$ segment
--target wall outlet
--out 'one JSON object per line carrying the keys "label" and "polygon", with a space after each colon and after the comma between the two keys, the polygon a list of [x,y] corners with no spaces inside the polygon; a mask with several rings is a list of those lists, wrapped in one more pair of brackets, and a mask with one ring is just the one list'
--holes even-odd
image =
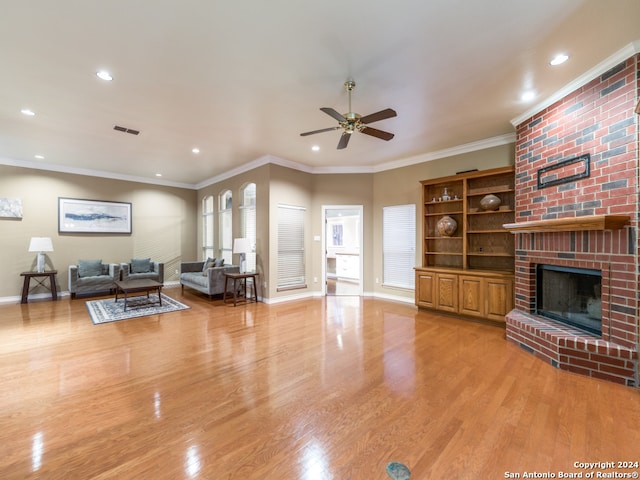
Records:
{"label": "wall outlet", "polygon": [[177,268],[175,271],[175,274],[179,274],[179,270]]}
{"label": "wall outlet", "polygon": [[375,281],[376,284],[379,284],[379,278],[376,278]]}
{"label": "wall outlet", "polygon": [[313,281],[314,283],[318,283],[318,277],[313,277]]}

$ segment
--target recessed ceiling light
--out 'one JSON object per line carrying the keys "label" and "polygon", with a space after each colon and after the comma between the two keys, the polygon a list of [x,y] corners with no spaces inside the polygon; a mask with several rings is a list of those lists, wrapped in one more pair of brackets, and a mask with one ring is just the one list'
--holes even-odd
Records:
{"label": "recessed ceiling light", "polygon": [[311,147],[312,151],[316,152],[320,150],[320,147],[318,145],[314,145]]}
{"label": "recessed ceiling light", "polygon": [[532,101],[535,97],[535,92],[533,91],[526,91],[528,92],[524,92],[521,96],[521,100],[525,102],[527,102]]}
{"label": "recessed ceiling light", "polygon": [[31,111],[33,110],[28,109],[24,108],[26,109],[22,109],[21,112],[22,113],[25,115],[30,116],[35,116],[35,112]]}
{"label": "recessed ceiling light", "polygon": [[106,81],[112,81],[113,79],[112,75],[107,71],[105,70],[101,70],[96,73],[96,74],[98,77],[99,78]]}
{"label": "recessed ceiling light", "polygon": [[158,177],[162,177],[162,174],[160,173],[156,173],[155,176]]}
{"label": "recessed ceiling light", "polygon": [[551,66],[556,66],[561,64],[567,61],[569,57],[568,55],[564,54],[558,54],[549,62]]}
{"label": "recessed ceiling light", "polygon": [[192,150],[192,153],[196,154],[200,153],[200,149],[196,147],[195,146]]}
{"label": "recessed ceiling light", "polygon": [[35,154],[37,155],[34,155],[35,158],[41,160],[45,158],[43,155]]}

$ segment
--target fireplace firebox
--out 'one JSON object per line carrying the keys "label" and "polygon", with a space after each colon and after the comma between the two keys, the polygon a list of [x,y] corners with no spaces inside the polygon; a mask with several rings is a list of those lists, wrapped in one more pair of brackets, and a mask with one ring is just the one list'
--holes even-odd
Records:
{"label": "fireplace firebox", "polygon": [[552,265],[537,265],[536,278],[536,313],[540,315],[597,335],[602,335],[601,271]]}

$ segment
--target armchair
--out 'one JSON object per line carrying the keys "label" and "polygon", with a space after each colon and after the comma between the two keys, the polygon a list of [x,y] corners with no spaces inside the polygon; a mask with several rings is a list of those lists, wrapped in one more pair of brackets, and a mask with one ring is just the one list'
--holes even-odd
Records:
{"label": "armchair", "polygon": [[119,280],[120,272],[120,266],[117,264],[104,264],[99,260],[85,261],[87,260],[80,260],[77,265],[70,265],[68,275],[68,284],[71,298],[75,299],[77,294],[109,291],[107,292],[111,293],[115,290],[114,281]]}
{"label": "armchair", "polygon": [[164,283],[164,263],[151,261],[150,259],[132,259],[130,263],[120,263],[120,274],[121,280],[148,279],[154,280],[160,283]]}

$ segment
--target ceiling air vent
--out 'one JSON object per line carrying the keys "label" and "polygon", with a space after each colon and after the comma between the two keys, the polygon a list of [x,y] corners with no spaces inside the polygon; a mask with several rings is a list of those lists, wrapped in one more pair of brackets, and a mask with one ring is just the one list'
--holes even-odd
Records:
{"label": "ceiling air vent", "polygon": [[113,129],[117,131],[118,131],[131,134],[133,135],[137,135],[141,132],[140,131],[124,127],[118,125],[114,125]]}

